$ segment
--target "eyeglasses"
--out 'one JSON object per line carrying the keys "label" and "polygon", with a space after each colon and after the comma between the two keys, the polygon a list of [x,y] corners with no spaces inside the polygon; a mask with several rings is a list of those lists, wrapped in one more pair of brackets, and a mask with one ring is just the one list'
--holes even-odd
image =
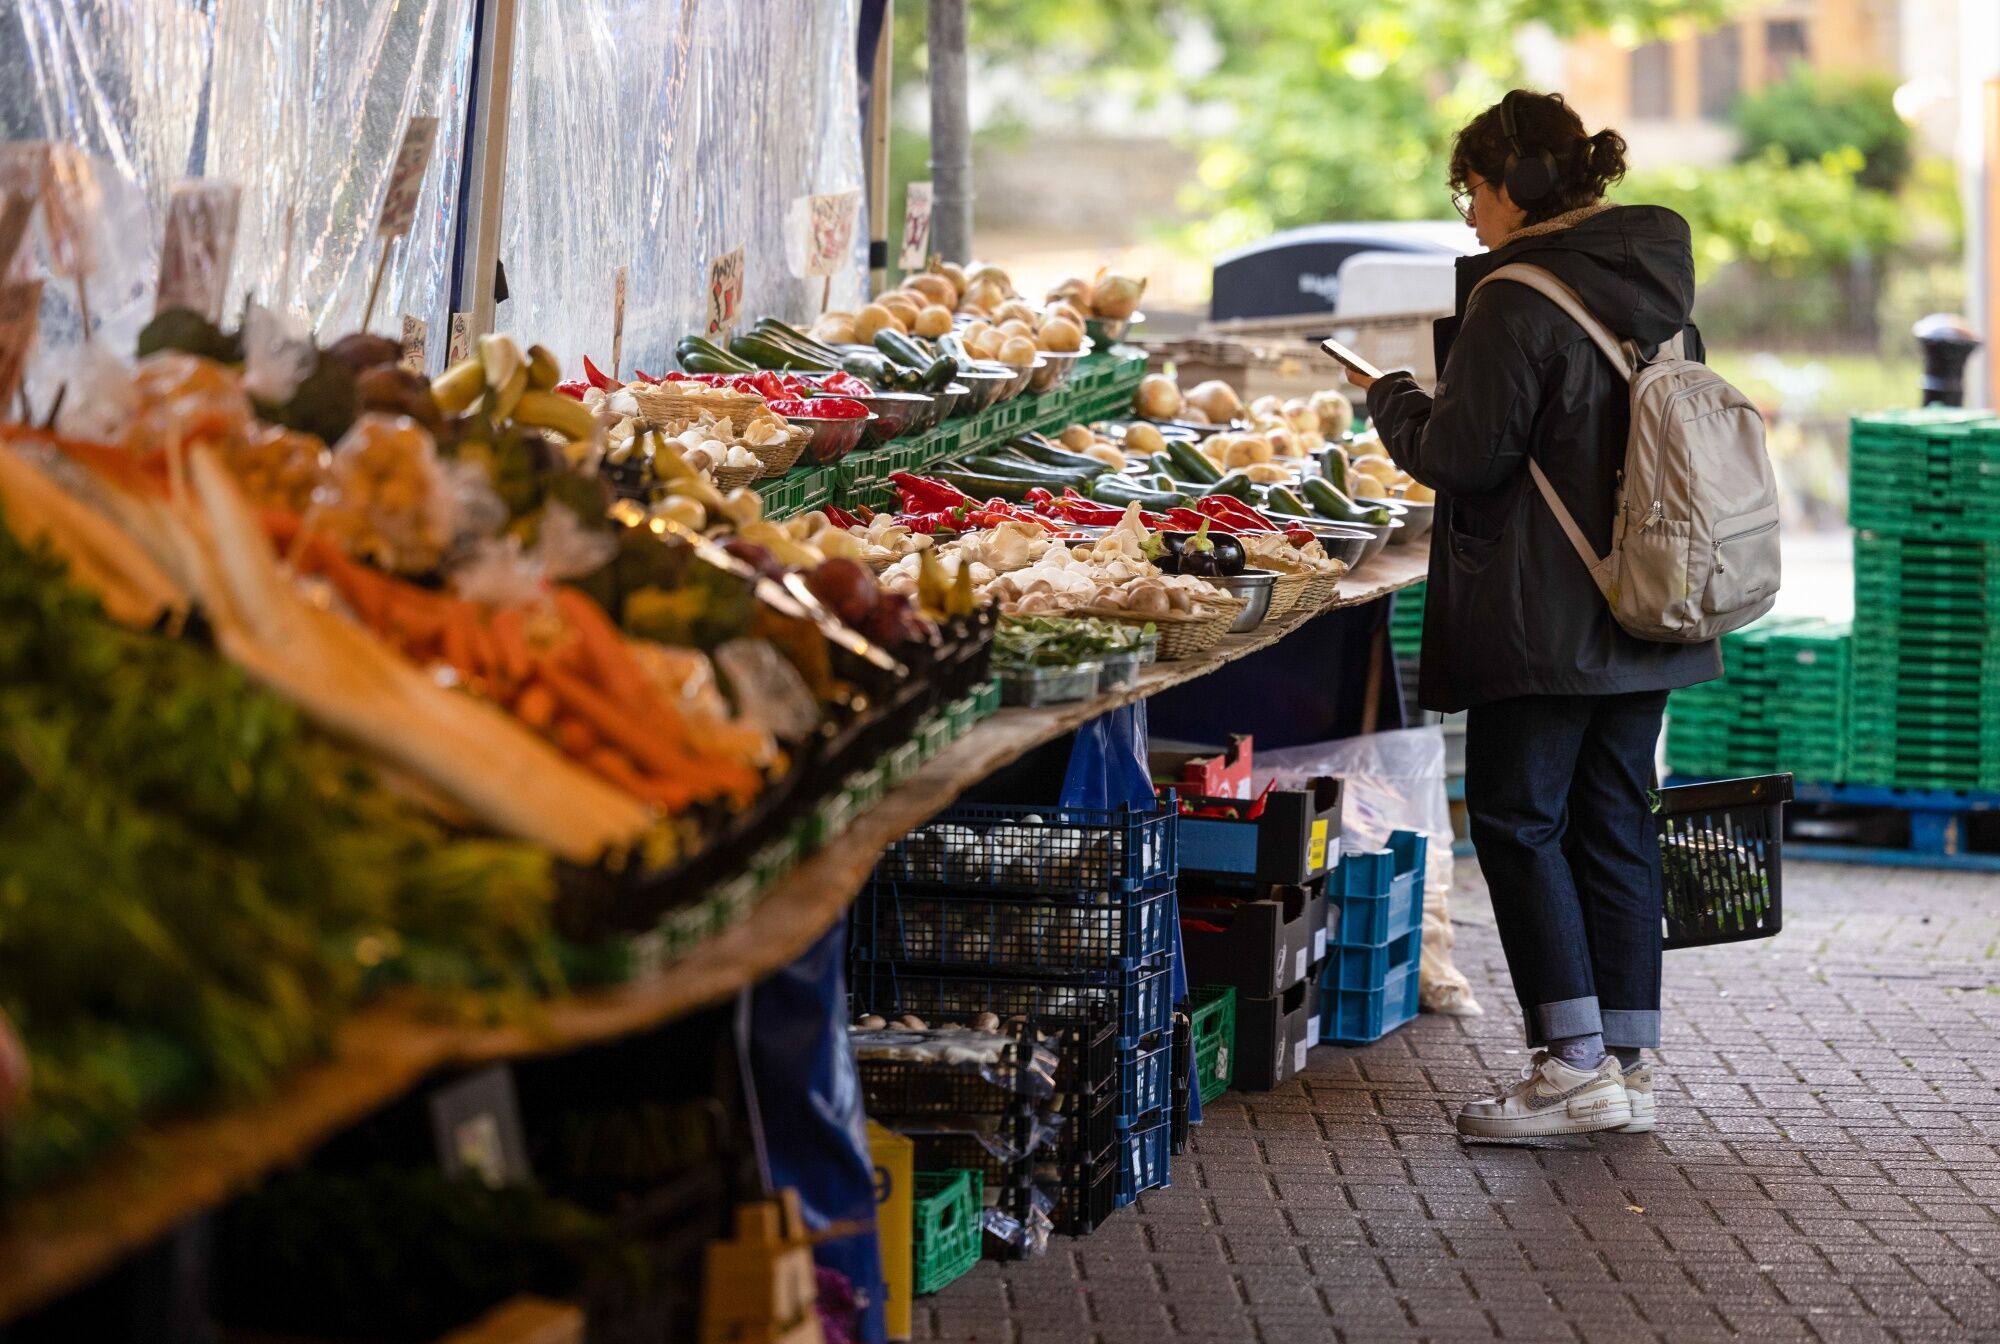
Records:
{"label": "eyeglasses", "polygon": [[1451,197],[1453,207],[1468,225],[1474,223],[1475,188],[1468,186],[1454,191]]}

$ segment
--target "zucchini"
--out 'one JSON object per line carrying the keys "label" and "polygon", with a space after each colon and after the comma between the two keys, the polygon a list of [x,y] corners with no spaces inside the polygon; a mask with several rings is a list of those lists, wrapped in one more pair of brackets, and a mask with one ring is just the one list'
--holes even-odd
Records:
{"label": "zucchini", "polygon": [[911,339],[892,329],[885,329],[874,334],[873,343],[877,349],[894,362],[908,368],[924,371],[930,370],[938,358],[922,348]]}
{"label": "zucchini", "polygon": [[895,380],[901,376],[901,371],[879,354],[855,352],[843,356],[840,362],[841,369],[852,376],[865,380],[878,388],[892,388]]}
{"label": "zucchini", "polygon": [[774,338],[780,343],[837,364],[840,358],[840,352],[800,330],[774,318],[765,317],[758,320],[753,329]]}
{"label": "zucchini", "polygon": [[1321,517],[1340,522],[1360,522],[1379,525],[1388,521],[1387,511],[1379,508],[1365,509],[1336,489],[1322,477],[1305,480],[1302,487],[1304,498]]}
{"label": "zucchini", "polygon": [[1223,473],[1200,452],[1193,444],[1184,440],[1167,440],[1165,451],[1173,465],[1169,470],[1178,478],[1211,485],[1223,479]]}
{"label": "zucchini", "polygon": [[1343,495],[1347,495],[1350,489],[1348,477],[1349,461],[1346,451],[1336,444],[1324,450],[1320,458],[1321,474],[1334,490]]}
{"label": "zucchini", "polygon": [[1105,473],[1104,464],[1095,464],[1097,470],[1087,472],[1049,467],[1022,459],[989,454],[964,460],[962,464],[966,470],[979,474],[1006,476],[1055,487],[1066,485],[1079,485]]}
{"label": "zucchini", "polygon": [[977,502],[997,497],[1018,503],[1023,501],[1028,491],[1037,488],[1049,488],[1048,483],[1014,477],[990,475],[966,470],[940,469],[930,473],[936,478],[960,490]]}
{"label": "zucchini", "polygon": [[729,348],[730,353],[759,367],[776,370],[830,371],[839,365],[824,362],[815,356],[808,356],[785,345],[756,334],[747,334],[732,338]]}
{"label": "zucchini", "polygon": [[689,335],[676,345],[676,359],[684,371],[696,373],[747,373],[755,371],[756,366],[734,355],[702,337]]}
{"label": "zucchini", "polygon": [[1099,503],[1122,507],[1135,502],[1146,511],[1162,512],[1185,505],[1188,497],[1179,493],[1151,489],[1128,477],[1108,474],[1095,479],[1086,488],[1090,498]]}
{"label": "zucchini", "polygon": [[1312,510],[1294,491],[1282,485],[1272,485],[1266,495],[1265,510],[1270,513],[1299,517],[1309,516]]}
{"label": "zucchini", "polygon": [[1206,493],[1229,495],[1247,504],[1254,504],[1256,499],[1256,487],[1246,473],[1239,470],[1229,472],[1207,488]]}
{"label": "zucchini", "polygon": [[917,380],[917,390],[932,393],[941,392],[957,375],[960,369],[957,361],[947,355],[941,355],[928,366]]}
{"label": "zucchini", "polygon": [[1103,474],[1108,468],[1106,464],[1094,458],[1057,446],[1039,434],[1029,434],[1009,441],[1008,446],[1045,465],[1076,470],[1091,470],[1093,475]]}

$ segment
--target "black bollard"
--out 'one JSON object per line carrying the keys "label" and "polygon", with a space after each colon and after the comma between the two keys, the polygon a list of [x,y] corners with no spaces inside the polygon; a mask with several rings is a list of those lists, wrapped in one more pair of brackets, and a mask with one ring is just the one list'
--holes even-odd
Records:
{"label": "black bollard", "polygon": [[1963,406],[1965,397],[1965,370],[1970,357],[1982,343],[1961,316],[1937,312],[1914,323],[1913,332],[1923,356],[1922,405]]}

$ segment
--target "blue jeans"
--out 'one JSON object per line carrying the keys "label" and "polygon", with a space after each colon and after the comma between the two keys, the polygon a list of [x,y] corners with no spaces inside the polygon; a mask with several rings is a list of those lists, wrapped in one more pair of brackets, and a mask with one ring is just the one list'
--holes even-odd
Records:
{"label": "blue jeans", "polygon": [[1466,799],[1472,839],[1491,893],[1495,918],[1531,1044],[1601,1031],[1607,1047],[1655,1048],[1659,1045],[1662,897],[1659,845],[1647,794],[1656,784],[1654,757],[1667,697],[1665,691],[1603,696],[1527,696],[1490,703],[1470,709],[1466,729]]}

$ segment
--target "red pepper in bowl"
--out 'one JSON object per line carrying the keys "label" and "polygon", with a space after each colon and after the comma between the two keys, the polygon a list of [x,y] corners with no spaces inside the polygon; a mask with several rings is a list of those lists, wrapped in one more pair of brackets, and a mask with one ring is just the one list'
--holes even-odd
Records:
{"label": "red pepper in bowl", "polygon": [[811,399],[799,398],[788,398],[770,401],[771,409],[785,418],[858,419],[866,417],[869,413],[865,404],[843,397],[816,397]]}

